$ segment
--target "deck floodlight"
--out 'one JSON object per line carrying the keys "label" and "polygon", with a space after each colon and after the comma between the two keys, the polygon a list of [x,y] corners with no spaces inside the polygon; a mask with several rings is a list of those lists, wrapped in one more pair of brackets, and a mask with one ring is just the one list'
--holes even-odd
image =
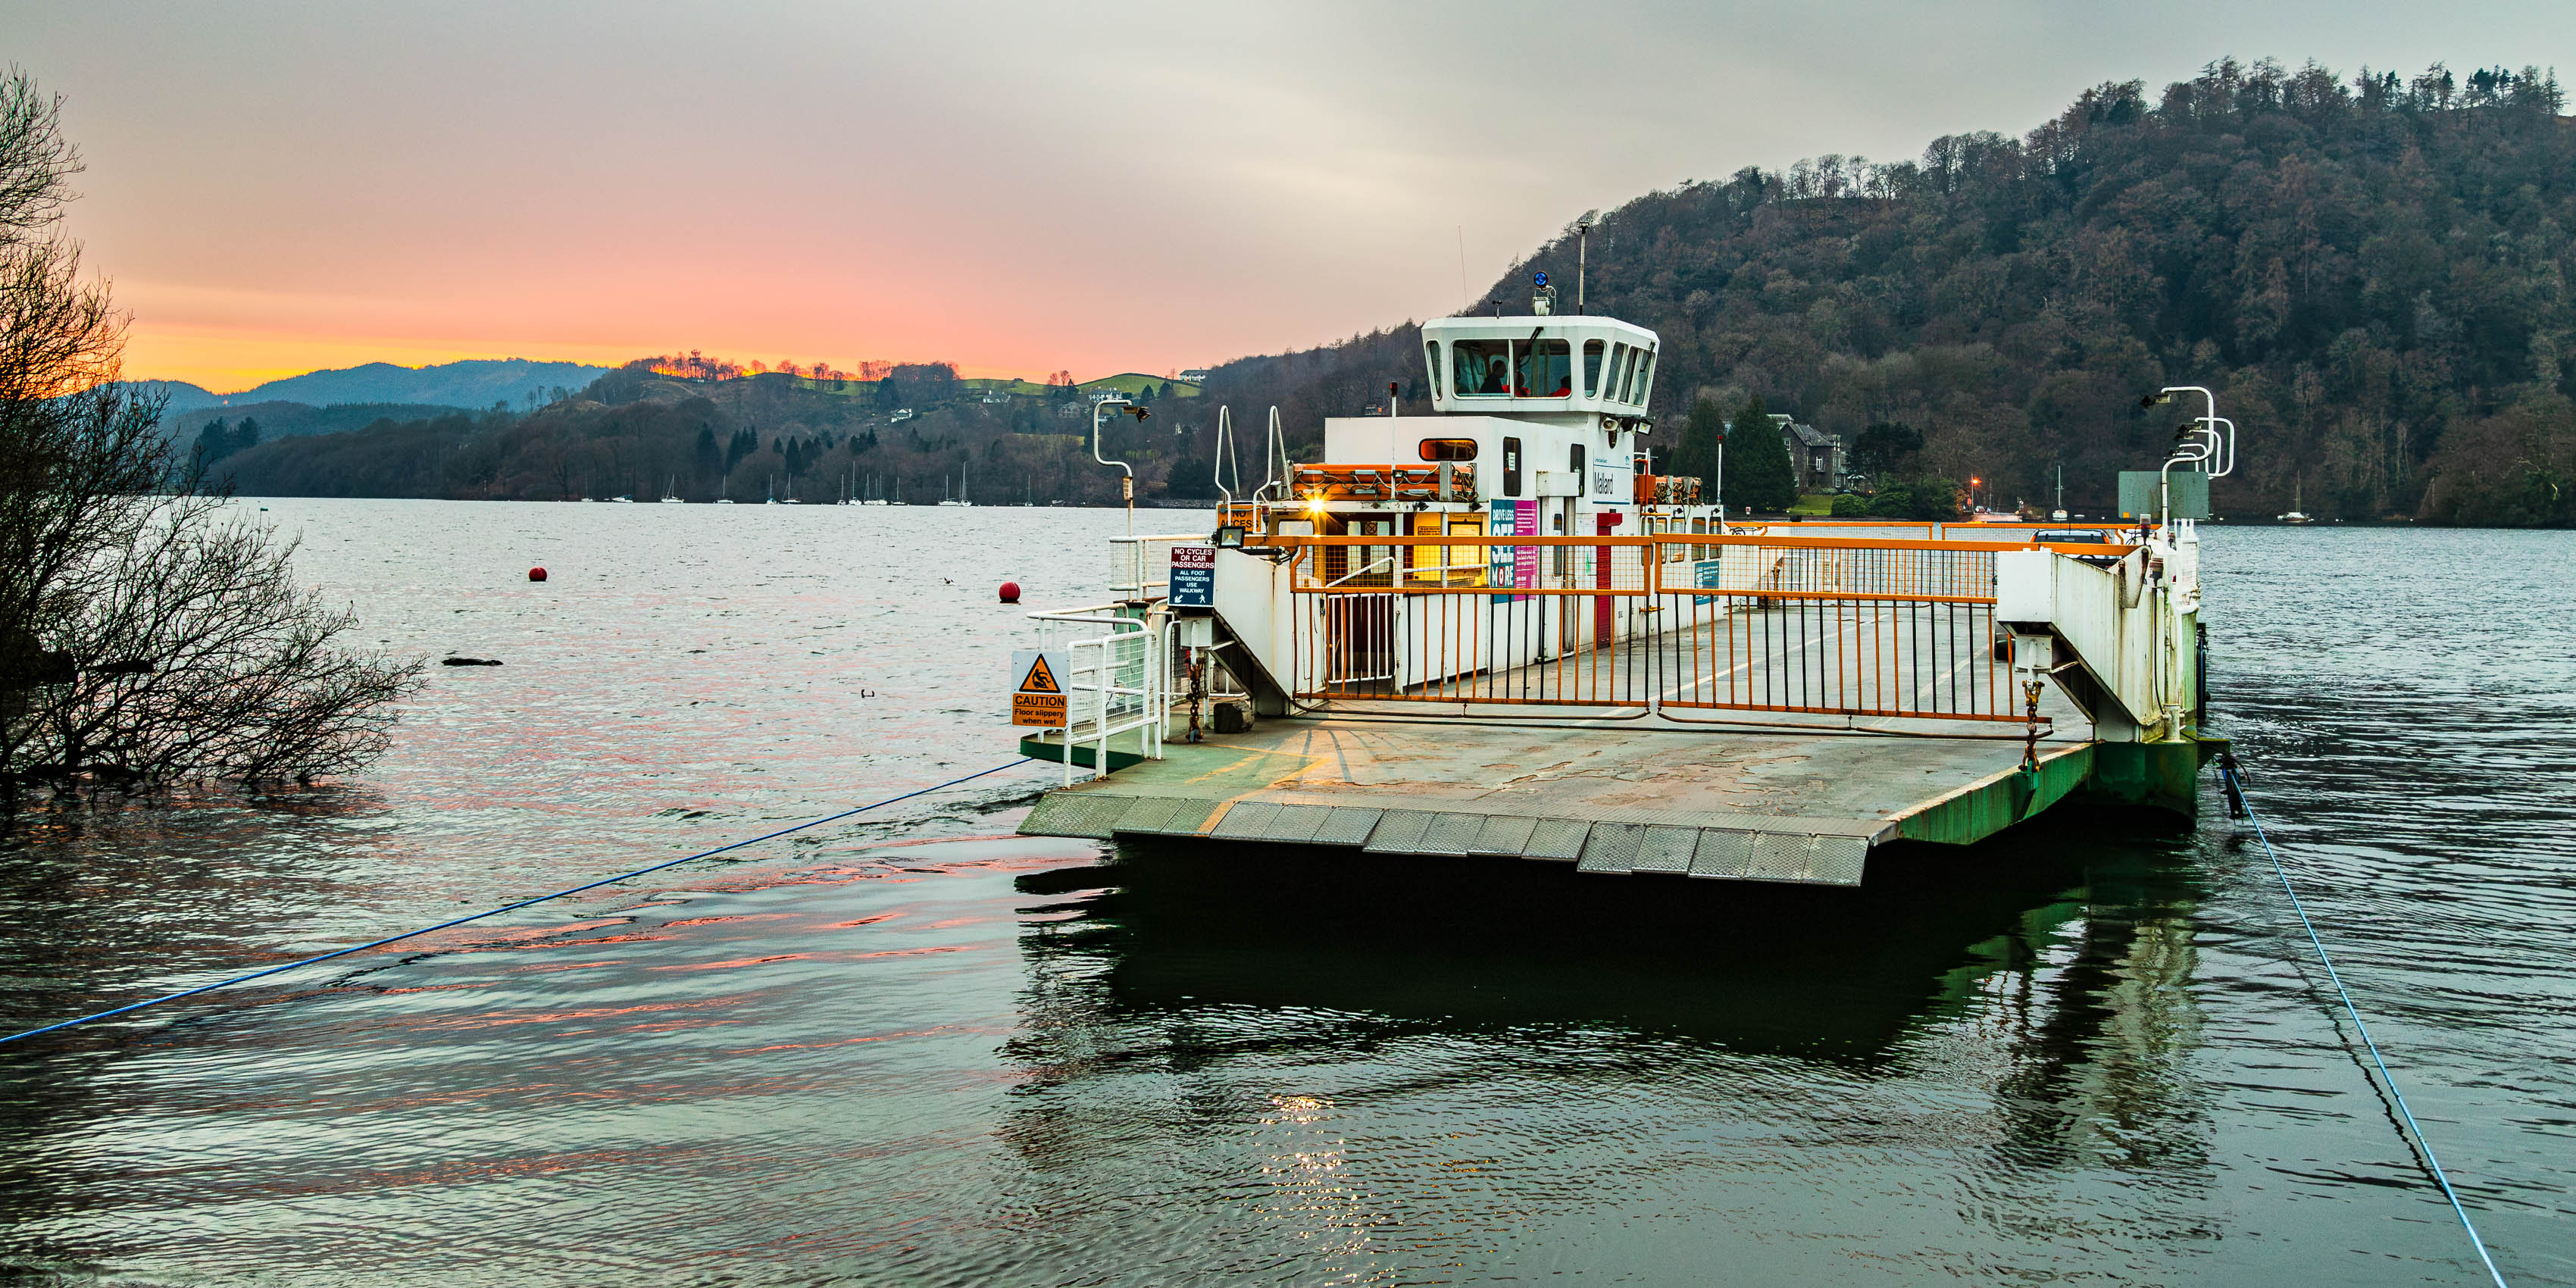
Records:
{"label": "deck floodlight", "polygon": [[1241,549],[1245,543],[1246,527],[1239,525],[1227,525],[1216,528],[1213,539],[1215,546],[1222,549]]}

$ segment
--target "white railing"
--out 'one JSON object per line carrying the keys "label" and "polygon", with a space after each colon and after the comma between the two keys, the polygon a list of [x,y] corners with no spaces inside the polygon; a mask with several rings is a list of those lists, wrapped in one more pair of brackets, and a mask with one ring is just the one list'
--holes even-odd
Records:
{"label": "white railing", "polygon": [[1169,565],[1168,549],[1177,544],[1206,544],[1210,538],[1206,533],[1172,535],[1141,535],[1109,538],[1113,556],[1110,589],[1127,601],[1139,601],[1161,597],[1167,590],[1167,576],[1160,580],[1152,579],[1152,573],[1167,572]]}
{"label": "white railing", "polygon": [[1140,730],[1140,752],[1148,758],[1161,759],[1165,719],[1170,705],[1169,624],[1159,631],[1142,618],[1122,615],[1118,604],[1028,615],[1037,625],[1041,648],[1058,651],[1067,672],[1061,679],[1067,693],[1067,726],[1059,733],[1064,785],[1072,785],[1075,746],[1084,742],[1094,746],[1094,778],[1108,776],[1111,738],[1131,730]]}

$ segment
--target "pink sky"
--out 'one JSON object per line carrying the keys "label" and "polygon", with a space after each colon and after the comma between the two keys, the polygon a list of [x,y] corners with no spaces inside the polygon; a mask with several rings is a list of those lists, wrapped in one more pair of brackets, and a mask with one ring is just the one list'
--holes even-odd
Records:
{"label": "pink sky", "polygon": [[766,361],[955,360],[970,374],[1159,372],[1315,343],[1457,308],[1575,216],[1655,188],[1825,152],[1904,158],[1946,131],[2027,129],[2098,80],[2181,78],[2218,53],[2319,58],[2338,68],[2557,61],[2576,37],[2536,5],[2435,12],[2394,4],[2269,6],[1857,5],[1652,5],[958,6],[817,4],[43,4],[6,1],[10,57],[68,100],[66,123],[90,162],[70,226],[136,317],[127,374],[190,380],[224,392],[312,368],[509,356],[607,362],[680,348]]}

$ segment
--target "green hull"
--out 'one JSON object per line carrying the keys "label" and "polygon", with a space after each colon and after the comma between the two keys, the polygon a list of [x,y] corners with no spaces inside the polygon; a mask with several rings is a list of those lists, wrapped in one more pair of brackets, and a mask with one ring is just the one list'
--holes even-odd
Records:
{"label": "green hull", "polygon": [[1910,813],[1897,821],[1897,837],[1938,844],[1970,845],[2039,814],[2063,800],[2077,796],[2166,810],[2187,818],[2196,817],[2198,772],[2227,748],[2227,739],[2192,735],[2181,740],[2150,743],[2095,742],[2056,753],[2041,761],[2036,770],[2020,768],[1990,777]]}

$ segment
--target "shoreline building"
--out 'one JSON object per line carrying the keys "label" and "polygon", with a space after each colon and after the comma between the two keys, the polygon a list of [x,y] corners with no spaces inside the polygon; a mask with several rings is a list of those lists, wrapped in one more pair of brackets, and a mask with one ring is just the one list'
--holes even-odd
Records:
{"label": "shoreline building", "polygon": [[1771,413],[1770,418],[1781,434],[1800,492],[1835,492],[1841,490],[1846,470],[1846,454],[1841,435],[1822,431],[1787,414]]}

